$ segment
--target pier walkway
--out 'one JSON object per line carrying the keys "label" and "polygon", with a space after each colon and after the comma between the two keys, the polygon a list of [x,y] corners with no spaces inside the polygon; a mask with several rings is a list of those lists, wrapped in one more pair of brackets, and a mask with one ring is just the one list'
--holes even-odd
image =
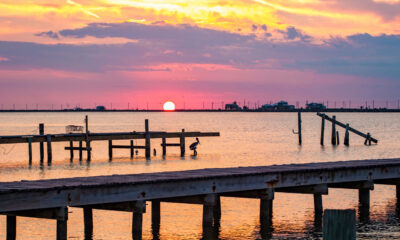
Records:
{"label": "pier walkway", "polygon": [[206,230],[214,228],[221,216],[220,202],[222,197],[253,198],[260,199],[260,213],[261,231],[265,231],[272,223],[272,211],[274,192],[280,192],[314,194],[315,216],[322,216],[322,195],[328,194],[328,188],[347,188],[359,190],[359,205],[365,214],[359,213],[361,218],[369,215],[370,190],[374,189],[374,184],[397,185],[396,196],[400,198],[400,159],[377,159],[375,160],[365,160],[262,166],[252,167],[220,168],[167,172],[121,175],[70,178],[32,181],[4,182],[0,183],[0,214],[7,214],[7,239],[15,239],[16,231],[16,216],[23,216],[57,219],[57,239],[67,239],[67,229],[68,207],[78,207],[84,209],[85,234],[91,234],[93,230],[93,219],[92,209],[101,209],[133,212],[132,239],[141,239],[142,227],[142,215],[146,210],[146,202],[152,202],[152,227],[159,230],[160,218],[160,202],[171,202],[197,204],[203,204],[203,223],[204,239],[214,239],[215,232]]}

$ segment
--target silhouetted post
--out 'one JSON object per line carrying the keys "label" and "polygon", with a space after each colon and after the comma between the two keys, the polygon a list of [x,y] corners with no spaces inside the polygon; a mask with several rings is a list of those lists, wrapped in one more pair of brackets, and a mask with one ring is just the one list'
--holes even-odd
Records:
{"label": "silhouetted post", "polygon": [[323,117],[322,116],[321,131],[321,135],[320,144],[323,145],[324,145],[324,139],[325,123],[325,113]]}
{"label": "silhouetted post", "polygon": [[84,207],[83,209],[84,219],[84,229],[85,239],[92,239],[93,233],[93,212],[92,208],[88,207]]}
{"label": "silhouetted post", "polygon": [[70,161],[72,162],[74,157],[73,142],[74,141],[70,141]]}
{"label": "silhouetted post", "polygon": [[302,134],[301,130],[302,132],[301,125],[301,113],[299,110],[298,115],[298,129],[299,145],[303,144],[302,143]]}
{"label": "silhouetted post", "polygon": [[[40,165],[43,165],[44,157],[44,144],[42,140],[40,143]],[[44,125],[45,124],[41,123],[39,125],[39,135],[43,135],[42,136],[44,135]]]}
{"label": "silhouetted post", "polygon": [[336,131],[336,136],[337,140],[336,145],[340,145],[339,131]]}
{"label": "silhouetted post", "polygon": [[316,215],[318,215],[322,216],[323,209],[322,196],[320,193],[314,193],[314,210]]}
{"label": "silhouetted post", "polygon": [[68,213],[68,209],[67,207],[64,207],[60,208],[60,213],[61,211],[63,212],[62,216],[58,216],[57,219],[57,240],[67,240],[67,227]]}
{"label": "silhouetted post", "polygon": [[166,154],[166,139],[164,136],[162,139],[162,155],[165,156]]}
{"label": "silhouetted post", "polygon": [[202,224],[203,228],[203,239],[215,239],[215,234],[213,230],[214,216],[214,210],[216,202],[216,194],[210,194],[205,196],[203,206],[203,220]]}
{"label": "silhouetted post", "polygon": [[82,141],[79,141],[79,161],[82,161],[82,154],[83,156],[82,151],[83,146]]}
{"label": "silhouetted post", "polygon": [[364,143],[365,145],[369,144],[367,145],[371,145],[371,136],[369,132],[368,131],[367,136]]}
{"label": "silhouetted post", "polygon": [[111,161],[113,157],[113,149],[111,148],[113,148],[112,144],[112,140],[108,140],[108,145],[109,159]]}
{"label": "silhouetted post", "polygon": [[145,201],[141,200],[134,202],[134,207],[132,219],[132,236],[133,240],[141,240],[142,238],[142,230],[143,218],[143,214],[145,211],[145,205],[146,207]]}
{"label": "silhouetted post", "polygon": [[91,146],[89,136],[88,121],[88,117],[86,114],[85,119],[86,135],[86,143],[87,157],[87,161],[91,161]]}
{"label": "silhouetted post", "polygon": [[323,229],[323,240],[337,240],[339,239],[344,240],[356,240],[356,219],[354,210],[325,210],[324,214]]}
{"label": "silhouetted post", "polygon": [[8,240],[15,240],[16,238],[16,216],[7,215],[6,220],[7,224],[6,229],[7,227],[6,238]]}
{"label": "silhouetted post", "polygon": [[346,128],[344,140],[344,144],[345,146],[349,146],[349,124],[346,124]]}
{"label": "silhouetted post", "polygon": [[152,206],[151,212],[152,212],[151,216],[152,222],[151,227],[152,225],[153,240],[154,238],[158,239],[157,237],[159,236],[160,222],[160,201],[158,200],[152,200],[151,203],[151,208]]}
{"label": "silhouetted post", "polygon": [[146,137],[145,142],[145,155],[146,159],[150,159],[151,153],[150,138],[149,127],[149,123],[148,119],[145,119],[145,132],[146,136],[144,137]]}
{"label": "silhouetted post", "polygon": [[180,138],[180,145],[181,157],[184,157],[185,153],[185,139],[184,134],[185,130],[183,128],[182,131]]}
{"label": "silhouetted post", "polygon": [[331,141],[332,145],[336,145],[336,139],[337,141],[336,136],[336,116],[333,116],[332,119],[333,119],[332,124],[332,132]]}
{"label": "silhouetted post", "polygon": [[130,154],[131,160],[134,156],[134,141],[132,140],[130,140]]}
{"label": "silhouetted post", "polygon": [[30,138],[28,138],[28,148],[29,162],[29,166],[33,165],[32,164],[32,139]]}
{"label": "silhouetted post", "polygon": [[47,135],[46,137],[47,141],[47,162],[48,166],[50,166],[52,162],[52,150],[51,139],[51,135]]}
{"label": "silhouetted post", "polygon": [[274,190],[270,188],[269,188],[267,189],[266,189],[264,195],[263,193],[260,199],[260,234],[262,238],[262,239],[266,239],[271,235],[272,225],[273,205],[274,194]]}

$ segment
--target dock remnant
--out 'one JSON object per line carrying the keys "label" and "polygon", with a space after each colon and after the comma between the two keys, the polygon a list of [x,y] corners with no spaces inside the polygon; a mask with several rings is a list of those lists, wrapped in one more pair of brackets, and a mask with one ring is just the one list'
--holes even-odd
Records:
{"label": "dock remnant", "polygon": [[[378,140],[372,137],[370,133],[366,134],[349,126],[349,123],[345,124],[337,120],[336,121],[336,116],[332,116],[332,118],[323,113],[317,113],[317,117],[318,116],[322,118],[321,140],[321,145],[323,145],[323,136],[325,119],[331,122],[332,124],[332,136],[331,141],[333,145],[337,145],[337,140],[336,125],[337,125],[347,130],[345,131],[347,132],[351,132],[355,134],[364,138],[365,138],[365,140],[364,144],[367,145],[371,145],[371,142],[378,143]],[[346,137],[346,133],[345,136],[345,145],[348,146],[349,144],[349,136]]]}

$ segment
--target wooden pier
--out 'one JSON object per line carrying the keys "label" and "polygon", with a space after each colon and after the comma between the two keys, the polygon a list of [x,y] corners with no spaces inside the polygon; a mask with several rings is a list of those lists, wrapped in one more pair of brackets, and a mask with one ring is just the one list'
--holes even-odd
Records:
{"label": "wooden pier", "polygon": [[146,202],[151,202],[152,222],[153,233],[159,230],[161,213],[160,202],[170,202],[196,204],[203,204],[203,239],[215,239],[215,227],[219,227],[219,220],[221,216],[221,197],[250,198],[260,199],[260,214],[261,236],[268,234],[273,218],[273,201],[275,192],[312,194],[314,197],[315,215],[322,218],[323,205],[321,196],[328,194],[329,188],[344,188],[357,190],[359,194],[360,220],[369,218],[370,191],[374,189],[374,184],[387,184],[396,186],[396,196],[400,198],[400,159],[381,159],[377,160],[367,160],[279,165],[250,167],[201,169],[195,170],[123,175],[85,177],[32,181],[4,182],[0,183],[0,214],[7,215],[7,239],[15,239],[16,233],[16,216],[24,216],[53,219],[57,220],[57,239],[67,239],[68,207],[77,207],[83,209],[86,235],[94,232],[92,209],[100,209],[132,212],[132,239],[141,239],[143,215],[146,211]]}
{"label": "wooden pier", "polygon": [[[113,159],[113,149],[130,149],[130,157],[133,158],[135,148],[136,149],[145,149],[145,158],[150,159],[151,155],[151,139],[162,139],[162,149],[163,156],[166,155],[166,147],[177,146],[177,144],[166,143],[166,139],[174,138],[179,140],[181,156],[185,156],[185,139],[195,137],[211,137],[220,136],[220,132],[186,132],[183,128],[181,132],[174,132],[152,131],[149,130],[149,121],[145,119],[145,128],[143,132],[135,132],[137,131],[127,132],[97,133],[90,132],[88,129],[89,127],[87,115],[85,121],[85,133],[44,134],[44,123],[39,124],[39,135],[33,135],[0,136],[0,144],[28,144],[28,153],[29,165],[32,165],[32,143],[39,143],[40,151],[40,164],[43,164],[45,156],[45,142],[47,147],[47,164],[51,166],[52,160],[52,142],[65,142],[69,145],[64,148],[69,151],[71,162],[74,158],[74,151],[79,151],[79,160],[83,160],[83,152],[86,152],[87,158],[86,156],[87,161],[91,161],[91,153],[92,149],[91,144],[92,141],[108,141],[109,148],[109,159]],[[129,140],[129,145],[119,145],[113,144],[113,140]],[[134,141],[140,139],[144,139],[144,145],[134,145],[133,139]]]}

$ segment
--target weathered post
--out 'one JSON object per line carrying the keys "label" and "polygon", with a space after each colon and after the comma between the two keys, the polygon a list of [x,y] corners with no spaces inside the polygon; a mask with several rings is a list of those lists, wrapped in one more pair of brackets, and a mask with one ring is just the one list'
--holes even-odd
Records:
{"label": "weathered post", "polygon": [[349,146],[349,124],[346,124],[346,128],[344,140],[344,144],[345,146]]}
{"label": "weathered post", "polygon": [[323,211],[322,194],[318,193],[314,193],[314,207],[315,215],[322,216]]}
{"label": "weathered post", "polygon": [[89,136],[88,121],[88,117],[86,114],[85,119],[86,134],[85,138],[86,142],[87,158],[87,161],[91,161],[91,146]]}
{"label": "weathered post", "polygon": [[166,139],[164,136],[162,139],[162,155],[165,156],[166,154]]}
{"label": "weathered post", "polygon": [[[40,143],[40,165],[43,165],[44,157],[44,144],[42,140]],[[44,135],[44,125],[45,124],[41,123],[39,125],[39,135],[43,135],[42,136]]]}
{"label": "weathered post", "polygon": [[336,145],[340,145],[339,131],[336,131],[336,136],[337,138]]}
{"label": "weathered post", "polygon": [[217,195],[215,194],[209,194],[204,197],[203,208],[203,220],[202,224],[203,228],[203,239],[215,239],[215,233],[213,228],[214,218],[214,210],[216,202],[216,199]]}
{"label": "weathered post", "polygon": [[180,138],[180,147],[181,157],[184,157],[185,153],[185,139],[184,134],[185,130],[183,128],[182,131]]}
{"label": "weathered post", "polygon": [[298,115],[298,129],[299,145],[303,144],[302,143],[302,134],[301,121],[302,123],[301,118],[301,113],[299,110]]}
{"label": "weathered post", "polygon": [[16,238],[16,216],[7,215],[6,220],[7,224],[6,229],[7,227],[6,235],[6,239],[9,240],[15,240]]}
{"label": "weathered post", "polygon": [[331,141],[332,145],[336,145],[336,139],[337,141],[336,136],[336,116],[333,116],[332,119],[333,119],[332,124],[332,132]]}
{"label": "weathered post", "polygon": [[146,206],[145,201],[141,200],[134,202],[134,207],[132,219],[132,236],[133,240],[141,240],[142,238],[142,230],[143,218],[143,214],[145,211]]}
{"label": "weathered post", "polygon": [[47,135],[46,137],[47,141],[47,162],[48,166],[50,166],[52,162],[52,150],[51,139],[51,135]]}
{"label": "weathered post", "polygon": [[272,227],[273,204],[274,194],[274,189],[270,188],[267,188],[260,198],[260,234],[262,238],[262,239],[266,239],[270,236]]}
{"label": "weathered post", "polygon": [[160,222],[160,201],[158,200],[152,200],[151,203],[152,208],[151,211],[151,216],[152,222],[151,226],[152,226],[153,237],[157,238],[159,236]]}
{"label": "weathered post", "polygon": [[367,222],[369,221],[370,209],[370,189],[368,188],[360,188],[359,191],[359,214],[360,222]]}
{"label": "weathered post", "polygon": [[339,239],[344,240],[356,240],[356,227],[355,210],[325,210],[324,214],[323,229],[323,240],[337,240]]}
{"label": "weathered post", "polygon": [[134,156],[134,141],[132,140],[130,140],[130,154],[131,160]]}
{"label": "weathered post", "polygon": [[29,166],[33,165],[32,164],[32,139],[30,138],[28,138],[28,148],[29,162]]}
{"label": "weathered post", "polygon": [[144,137],[146,137],[145,142],[145,155],[146,159],[150,159],[151,153],[150,138],[149,127],[149,123],[148,119],[145,119],[145,132],[146,136]]}
{"label": "weathered post", "polygon": [[325,114],[323,114],[321,126],[321,136],[320,143],[323,147],[324,143],[324,139],[325,123]]}
{"label": "weathered post", "polygon": [[67,228],[68,212],[68,208],[66,207],[61,207],[59,210],[59,214],[57,217],[57,240],[67,240]]}
{"label": "weathered post", "polygon": [[84,220],[84,231],[85,239],[92,239],[93,233],[93,209],[89,207],[85,207],[83,208]]}
{"label": "weathered post", "polygon": [[82,150],[83,146],[82,141],[79,141],[79,161],[82,161]]}
{"label": "weathered post", "polygon": [[112,140],[108,140],[108,146],[109,160],[111,161],[113,157],[113,149]]}
{"label": "weathered post", "polygon": [[72,162],[74,157],[73,142],[74,141],[70,141],[70,161]]}

